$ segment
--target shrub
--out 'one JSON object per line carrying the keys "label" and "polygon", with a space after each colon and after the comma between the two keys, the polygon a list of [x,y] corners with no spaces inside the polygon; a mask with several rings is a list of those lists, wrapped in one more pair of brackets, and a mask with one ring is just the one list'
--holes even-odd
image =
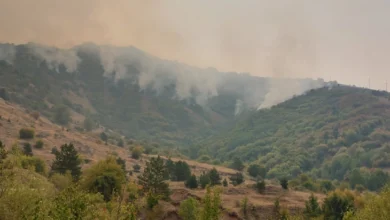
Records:
{"label": "shrub", "polygon": [[120,147],[124,147],[124,141],[121,139],[119,139],[117,143],[118,146]]}
{"label": "shrub", "polygon": [[249,175],[253,177],[258,177],[265,178],[266,172],[266,168],[257,164],[253,164],[249,166],[247,172],[248,170]]}
{"label": "shrub", "polygon": [[227,187],[228,186],[228,182],[225,178],[222,183],[224,187]]}
{"label": "shrub", "polygon": [[191,175],[187,180],[185,183],[185,186],[188,188],[193,189],[198,188],[198,183],[197,179],[195,175]]}
{"label": "shrub", "polygon": [[140,172],[141,166],[137,164],[136,164],[134,165],[133,166],[133,171],[137,173]]}
{"label": "shrub", "polygon": [[33,156],[32,148],[30,143],[24,143],[23,149],[23,153],[27,156]]}
{"label": "shrub", "polygon": [[56,154],[58,151],[59,150],[55,147],[54,146],[51,150],[51,154]]}
{"label": "shrub", "polygon": [[114,192],[120,192],[122,185],[126,180],[125,173],[120,165],[116,161],[115,157],[108,157],[106,160],[100,161],[87,170],[85,172],[82,183],[83,187],[93,193],[99,193],[103,195],[105,201],[110,201]]}
{"label": "shrub", "polygon": [[34,148],[38,149],[42,149],[44,146],[44,142],[41,140],[37,140],[37,141],[34,146]]}
{"label": "shrub", "polygon": [[131,157],[134,159],[139,159],[141,157],[143,150],[144,149],[140,146],[138,146],[131,149]]}
{"label": "shrub", "polygon": [[208,173],[203,173],[202,175],[201,173],[199,180],[201,188],[204,188],[202,189],[206,188],[206,186],[210,184],[210,179]]}
{"label": "shrub", "polygon": [[280,184],[283,189],[287,190],[288,188],[288,180],[286,178],[282,178],[281,180],[280,178]]}
{"label": "shrub", "polygon": [[343,219],[344,214],[354,209],[354,196],[351,194],[347,193],[343,191],[336,191],[329,194],[328,195],[325,199],[323,203],[323,208],[322,208],[324,215],[324,219]]}
{"label": "shrub", "polygon": [[94,127],[94,122],[88,117],[87,117],[84,119],[83,126],[86,131],[91,131]]}
{"label": "shrub", "polygon": [[244,177],[242,173],[238,172],[230,177],[230,182],[231,180],[232,185],[236,186],[242,184],[244,181]]}
{"label": "shrub", "polygon": [[33,129],[25,128],[23,128],[19,130],[19,135],[20,139],[33,139],[35,135],[35,133]]}
{"label": "shrub", "polygon": [[68,108],[69,107],[63,106],[65,105],[61,105],[53,108],[54,112],[54,121],[59,124],[62,125],[67,125],[71,120],[71,114]]}
{"label": "shrub", "polygon": [[255,188],[257,192],[261,194],[265,192],[266,185],[264,180],[260,181],[259,181],[255,184]]}
{"label": "shrub", "polygon": [[321,213],[321,209],[318,202],[317,198],[312,194],[311,195],[308,201],[305,202],[305,207],[304,214],[309,218],[311,218],[319,216]]}
{"label": "shrub", "polygon": [[180,203],[179,214],[179,215],[182,219],[189,220],[198,220],[199,218],[199,210],[200,212],[199,202],[195,199],[191,197],[187,199]]}

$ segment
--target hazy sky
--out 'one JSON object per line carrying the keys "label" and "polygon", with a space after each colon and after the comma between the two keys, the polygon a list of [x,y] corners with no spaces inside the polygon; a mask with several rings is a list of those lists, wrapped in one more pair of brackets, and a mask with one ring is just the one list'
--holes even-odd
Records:
{"label": "hazy sky", "polygon": [[297,77],[321,77],[327,80],[337,80],[343,83],[367,87],[370,76],[372,88],[384,89],[386,80],[390,80],[390,0],[384,0],[256,0],[79,0],[0,0],[0,41],[16,43],[34,42],[62,47],[68,47],[85,42],[91,42],[124,46],[133,45],[162,58],[180,61],[202,67],[215,67],[221,70],[230,70],[264,76]]}

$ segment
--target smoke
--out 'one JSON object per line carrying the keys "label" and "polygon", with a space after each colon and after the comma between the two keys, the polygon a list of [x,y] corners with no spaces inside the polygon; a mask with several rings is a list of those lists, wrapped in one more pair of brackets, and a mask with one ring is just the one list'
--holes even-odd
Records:
{"label": "smoke", "polygon": [[67,72],[75,72],[77,69],[79,61],[80,63],[80,59],[77,55],[76,51],[69,49],[60,49],[52,47],[48,47],[43,45],[39,45],[34,43],[28,43],[26,46],[29,48],[30,52],[39,58],[46,62],[47,65],[49,69],[54,70],[58,72],[61,65],[65,67]]}
{"label": "smoke", "polygon": [[10,64],[12,64],[15,56],[16,51],[14,46],[10,44],[0,44],[0,60],[3,60]]}
{"label": "smoke", "polygon": [[241,112],[242,114],[243,108],[243,102],[241,100],[237,99],[236,101],[234,115],[236,116],[240,114]]}

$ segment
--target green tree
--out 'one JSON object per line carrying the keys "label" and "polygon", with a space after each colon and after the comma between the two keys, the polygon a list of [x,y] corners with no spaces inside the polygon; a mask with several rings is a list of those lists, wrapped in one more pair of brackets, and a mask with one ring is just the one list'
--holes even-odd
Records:
{"label": "green tree", "polygon": [[107,144],[108,138],[107,134],[104,132],[103,131],[100,135],[101,140],[105,142],[105,144]]}
{"label": "green tree", "polygon": [[75,220],[90,219],[96,219],[97,212],[99,201],[102,201],[100,196],[91,194],[88,193],[79,189],[75,186],[71,186],[60,192],[56,196],[53,202],[53,207],[50,211],[50,215],[51,219],[66,220],[71,219]]}
{"label": "green tree", "polygon": [[198,188],[198,183],[197,179],[195,175],[191,175],[187,180],[185,183],[185,185],[187,188],[194,189]]}
{"label": "green tree", "polygon": [[195,199],[191,197],[189,197],[189,198],[180,203],[179,212],[178,212],[180,217],[184,220],[198,220],[199,218],[199,210],[200,212],[199,202]]}
{"label": "green tree", "polygon": [[365,185],[365,180],[360,170],[360,169],[357,168],[353,170],[352,171],[349,175],[349,181],[351,188],[355,189],[355,186],[360,184],[361,185]]}
{"label": "green tree", "polygon": [[228,186],[228,182],[225,178],[222,183],[224,187],[227,187]]}
{"label": "green tree", "polygon": [[134,159],[139,159],[141,156],[143,152],[143,148],[140,146],[135,146],[137,147],[133,147],[131,150],[131,157]]}
{"label": "green tree", "polygon": [[321,181],[320,187],[322,191],[326,193],[327,192],[332,191],[330,190],[334,190],[334,187],[331,181],[327,180],[322,180],[324,181]]}
{"label": "green tree", "polygon": [[94,124],[93,120],[89,117],[87,117],[84,119],[83,126],[86,131],[90,131],[94,128]]}
{"label": "green tree", "polygon": [[230,179],[232,185],[236,186],[242,184],[244,181],[244,177],[242,173],[241,172],[237,172],[237,173],[231,176]]}
{"label": "green tree", "polygon": [[120,147],[124,147],[124,142],[122,138],[120,138],[117,143],[118,146]]}
{"label": "green tree", "polygon": [[84,172],[82,180],[82,186],[87,190],[93,193],[99,193],[103,195],[105,201],[110,201],[114,192],[121,192],[121,188],[126,179],[125,173],[122,167],[116,161],[115,157],[108,157],[107,159],[100,161]]}
{"label": "green tree", "polygon": [[378,195],[374,195],[365,202],[364,208],[357,211],[354,216],[353,216],[349,219],[348,217],[348,220],[367,220],[371,219],[376,220],[388,220],[390,215],[390,185],[387,185]]}
{"label": "green tree", "polygon": [[265,192],[266,186],[265,181],[263,180],[259,181],[257,181],[255,185],[255,188],[257,192],[261,194]]}
{"label": "green tree", "polygon": [[288,182],[287,178],[283,178],[281,179],[280,180],[280,185],[281,185],[283,189],[287,190],[288,188]]}
{"label": "green tree", "polygon": [[210,180],[210,185],[213,186],[217,185],[221,185],[221,178],[217,170],[215,169],[217,168],[214,168],[209,171],[208,176]]}
{"label": "green tree", "polygon": [[44,142],[41,140],[37,140],[34,146],[34,148],[38,149],[42,149],[44,146]]}
{"label": "green tree", "polygon": [[23,128],[19,130],[19,135],[20,139],[33,139],[35,135],[35,133],[33,129],[25,128]]}
{"label": "green tree", "polygon": [[140,172],[141,166],[139,164],[135,164],[134,166],[133,164],[133,171],[137,173]]}
{"label": "green tree", "polygon": [[201,188],[203,189],[207,187],[206,186],[210,184],[210,182],[209,173],[202,173],[200,176],[199,180]]}
{"label": "green tree", "polygon": [[257,165],[259,164],[252,164],[248,167],[248,171],[247,169],[249,175],[253,177],[258,177],[265,178],[266,172],[266,168],[263,166]]}
{"label": "green tree", "polygon": [[304,214],[308,217],[310,218],[317,217],[320,215],[321,215],[321,209],[317,199],[312,193],[308,201],[305,202],[305,207]]}
{"label": "green tree", "polygon": [[0,140],[0,166],[7,157],[8,153],[6,149],[5,150],[5,146]]}
{"label": "green tree", "polygon": [[186,162],[182,161],[178,161],[175,163],[175,167],[174,174],[171,176],[175,177],[172,179],[171,177],[171,180],[180,181],[184,181],[188,179],[191,175],[191,171],[189,166]]}
{"label": "green tree", "polygon": [[232,164],[229,166],[233,169],[237,169],[235,170],[242,171],[245,167],[245,166],[241,160],[241,159],[237,157],[236,156],[233,160]]}
{"label": "green tree", "polygon": [[347,195],[346,195],[339,191],[338,191],[328,194],[328,196],[324,199],[322,210],[324,215],[324,219],[341,220],[343,219],[344,214],[345,214],[349,211],[354,209],[354,207],[353,198],[352,198]]}
{"label": "green tree", "polygon": [[126,161],[121,158],[122,157],[117,157],[116,162],[116,163],[120,165],[123,171],[126,172]]}
{"label": "green tree", "polygon": [[165,168],[163,159],[159,156],[158,157],[154,157],[150,159],[150,161],[146,163],[146,169],[145,167],[143,174],[138,177],[139,181],[139,184],[142,185],[144,192],[149,192],[153,194],[153,195],[157,195],[161,196],[166,199],[168,198],[169,194],[169,188],[168,184],[164,181]]}
{"label": "green tree", "polygon": [[71,115],[69,110],[67,106],[64,105],[54,106],[54,121],[59,124],[62,125],[67,125],[71,120]]}
{"label": "green tree", "polygon": [[64,174],[67,172],[65,171],[70,171],[72,176],[74,180],[78,180],[80,176],[81,172],[81,165],[80,167],[81,162],[79,158],[78,153],[74,146],[70,143],[71,144],[65,144],[61,146],[60,151],[55,152],[55,160],[53,161],[51,169],[53,173],[57,173]]}
{"label": "green tree", "polygon": [[27,142],[28,143],[24,143],[23,150],[24,155],[29,156],[33,156],[33,152],[32,149],[31,144]]}
{"label": "green tree", "polygon": [[201,213],[201,219],[204,220],[219,220],[221,212],[220,209],[221,201],[220,194],[220,190],[217,188],[212,188],[208,185],[206,192],[206,194],[203,199],[203,209]]}

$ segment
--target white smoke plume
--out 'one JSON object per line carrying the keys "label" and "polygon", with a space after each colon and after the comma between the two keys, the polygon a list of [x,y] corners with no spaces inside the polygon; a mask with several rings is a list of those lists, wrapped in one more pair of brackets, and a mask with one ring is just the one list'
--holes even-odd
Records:
{"label": "white smoke plume", "polygon": [[12,64],[13,61],[15,56],[16,51],[14,45],[8,44],[2,44],[4,45],[0,45],[0,60],[3,60],[10,64]]}
{"label": "white smoke plume", "polygon": [[26,46],[29,48],[30,52],[45,61],[49,69],[54,70],[58,72],[61,65],[65,67],[67,72],[75,72],[77,69],[79,61],[80,63],[80,59],[77,55],[76,51],[69,49],[59,49],[57,48],[40,45],[33,43],[28,43]]}

